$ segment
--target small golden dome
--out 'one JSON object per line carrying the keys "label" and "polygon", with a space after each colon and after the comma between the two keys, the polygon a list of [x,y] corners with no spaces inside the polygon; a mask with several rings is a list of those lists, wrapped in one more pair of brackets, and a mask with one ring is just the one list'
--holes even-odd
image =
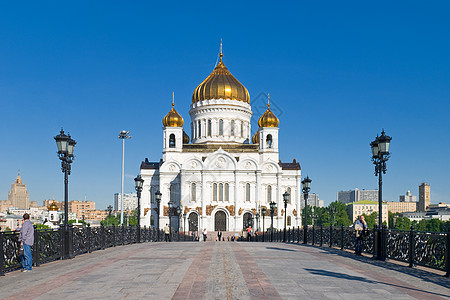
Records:
{"label": "small golden dome", "polygon": [[188,136],[184,130],[183,131],[183,144],[189,144],[190,140],[189,136]]}
{"label": "small golden dome", "polygon": [[259,130],[253,135],[252,139],[252,143],[255,144],[259,144]]}
{"label": "small golden dome", "polygon": [[59,209],[59,208],[55,201],[53,201],[52,204],[49,205],[48,208],[49,211],[58,211]]}
{"label": "small golden dome", "polygon": [[182,127],[184,123],[184,121],[183,119],[174,108],[174,103],[172,103],[172,108],[169,112],[163,119],[163,125],[166,127]]}
{"label": "small golden dome", "polygon": [[267,107],[267,109],[258,121],[258,124],[260,128],[263,127],[278,127],[279,123],[279,120],[273,113],[270,109],[270,105],[268,102]]}
{"label": "small golden dome", "polygon": [[222,61],[223,54],[220,52],[220,61],[213,71],[195,90],[192,97],[192,103],[205,100],[216,99],[227,99],[243,101],[243,102],[250,103],[250,97],[247,89],[231,74]]}

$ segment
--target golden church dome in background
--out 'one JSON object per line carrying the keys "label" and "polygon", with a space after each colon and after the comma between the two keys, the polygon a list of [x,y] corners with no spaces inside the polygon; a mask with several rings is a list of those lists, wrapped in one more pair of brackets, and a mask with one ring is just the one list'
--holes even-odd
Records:
{"label": "golden church dome in background", "polygon": [[186,132],[183,130],[183,144],[189,144],[190,140],[190,139]]}
{"label": "golden church dome in background", "polygon": [[267,109],[258,121],[258,124],[260,128],[263,127],[278,127],[279,123],[279,120],[270,109],[270,105],[268,102],[267,107]]}
{"label": "golden church dome in background", "polygon": [[252,143],[255,144],[259,144],[259,130],[253,135],[252,139]]}
{"label": "golden church dome in background", "polygon": [[59,208],[55,201],[54,201],[48,206],[48,210],[51,211],[58,211],[59,209]]}
{"label": "golden church dome in background", "polygon": [[194,103],[205,100],[216,99],[227,99],[243,101],[243,102],[250,103],[250,97],[247,89],[231,74],[222,61],[223,53],[220,53],[220,61],[213,71],[195,90],[192,97],[192,103]]}
{"label": "golden church dome in background", "polygon": [[184,123],[184,121],[180,114],[174,109],[174,101],[172,104],[172,108],[169,112],[163,119],[163,125],[166,127],[182,127]]}

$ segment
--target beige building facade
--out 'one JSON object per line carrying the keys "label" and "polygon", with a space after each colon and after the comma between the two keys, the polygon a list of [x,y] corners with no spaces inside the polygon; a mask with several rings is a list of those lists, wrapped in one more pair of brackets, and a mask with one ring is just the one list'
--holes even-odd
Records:
{"label": "beige building facade", "polygon": [[15,208],[22,209],[29,209],[30,207],[29,197],[29,193],[26,188],[26,186],[23,182],[21,178],[19,173],[16,179],[11,185],[11,189],[9,192],[8,199],[11,203],[11,206]]}
{"label": "beige building facade", "polygon": [[[349,218],[353,223],[360,215],[364,214],[369,215],[373,213],[373,212],[377,212],[378,214],[378,202],[376,201],[363,200],[363,201],[354,202],[347,205],[347,213]],[[388,223],[388,206],[386,202],[383,202],[382,207],[383,212],[382,213],[382,221]]]}
{"label": "beige building facade", "polygon": [[392,202],[387,202],[387,208],[389,212],[394,213],[413,212],[417,211],[417,207],[418,203],[416,202],[400,202],[390,201]]}
{"label": "beige building facade", "polygon": [[430,184],[426,183],[421,183],[423,184],[419,185],[419,194],[418,211],[427,211],[429,207],[431,202],[430,193]]}

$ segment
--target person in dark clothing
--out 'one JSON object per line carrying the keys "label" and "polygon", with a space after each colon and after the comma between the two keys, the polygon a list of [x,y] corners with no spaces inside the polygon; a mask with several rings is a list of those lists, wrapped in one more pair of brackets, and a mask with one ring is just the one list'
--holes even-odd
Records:
{"label": "person in dark clothing", "polygon": [[218,238],[218,241],[221,241],[222,237],[222,232],[219,230],[217,234]]}
{"label": "person in dark clothing", "polygon": [[367,230],[367,224],[365,220],[363,215],[361,215],[355,222],[353,226],[355,230],[355,254],[358,255],[362,255],[363,245],[364,231]]}

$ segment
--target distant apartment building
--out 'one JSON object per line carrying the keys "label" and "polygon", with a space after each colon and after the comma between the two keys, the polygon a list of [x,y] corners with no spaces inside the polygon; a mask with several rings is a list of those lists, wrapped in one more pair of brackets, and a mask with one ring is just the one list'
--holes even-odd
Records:
{"label": "distant apartment building", "polygon": [[90,215],[90,211],[96,210],[95,209],[95,202],[93,201],[83,201],[73,200],[69,202],[69,211],[76,214],[79,219],[88,219]]}
{"label": "distant apartment building", "polygon": [[11,185],[11,190],[9,191],[8,200],[9,201],[11,202],[11,206],[15,208],[22,209],[26,209],[30,208],[29,195],[29,193],[26,188],[26,184],[24,184],[20,176],[19,172],[18,175],[16,179]]}
{"label": "distant apartment building", "polygon": [[417,209],[417,202],[402,202],[388,201],[387,204],[387,208],[389,212],[394,213],[413,212],[415,212]]}
{"label": "distant apartment building", "polygon": [[[130,194],[124,194],[124,198],[123,207],[124,211],[129,211],[137,209],[137,195],[136,193],[132,193]],[[120,211],[121,209],[121,194],[119,193],[115,193],[114,196],[114,210],[116,211]]]}
{"label": "distant apartment building", "polygon": [[430,205],[431,200],[430,195],[430,184],[426,183],[421,183],[423,184],[419,185],[419,196],[418,207],[418,211],[427,211]]}
{"label": "distant apartment building", "polygon": [[399,200],[401,202],[417,202],[416,196],[412,195],[412,193],[408,190],[406,193],[406,195],[400,195]]}
{"label": "distant apartment building", "polygon": [[337,201],[348,204],[348,203],[357,202],[365,200],[374,201],[378,201],[378,190],[368,190],[355,188],[355,190],[337,192]]}
{"label": "distant apartment building", "polygon": [[[307,204],[308,206],[319,207],[324,207],[324,201],[319,199],[319,198],[318,194],[312,193],[313,194],[308,194]],[[305,201],[304,194],[301,194],[300,199],[300,207],[303,208],[304,208],[305,205]]]}
{"label": "distant apartment building", "polygon": [[[357,217],[363,214],[369,215],[373,213],[373,212],[377,212],[378,214],[378,205],[379,207],[378,201],[362,200],[361,201],[350,203],[347,206],[347,212],[349,219],[353,221],[353,222],[356,221]],[[388,219],[388,207],[386,203],[387,202],[383,202],[382,207],[383,212],[382,215],[382,219],[387,225]]]}

